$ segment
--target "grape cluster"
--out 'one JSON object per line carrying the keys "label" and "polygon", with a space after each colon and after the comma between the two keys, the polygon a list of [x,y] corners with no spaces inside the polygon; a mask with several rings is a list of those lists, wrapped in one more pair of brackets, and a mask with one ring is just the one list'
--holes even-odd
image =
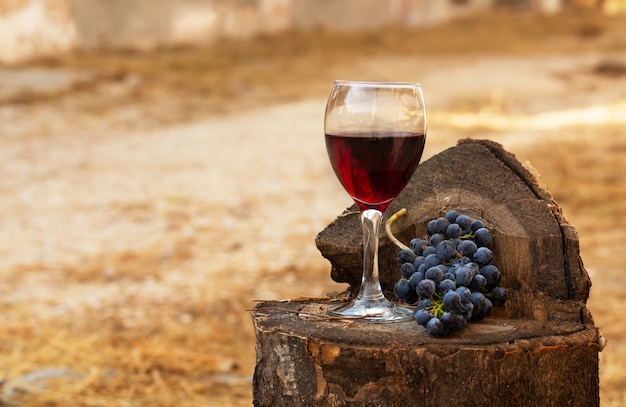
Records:
{"label": "grape cluster", "polygon": [[426,239],[416,238],[410,240],[409,247],[396,243],[402,248],[398,254],[401,277],[394,287],[395,296],[409,305],[415,305],[414,316],[417,323],[425,327],[429,334],[439,337],[464,329],[468,322],[480,320],[489,314],[493,306],[502,306],[506,300],[506,291],[501,285],[501,272],[493,263],[493,253],[491,249],[492,234],[482,221],[452,210],[443,216],[428,222]]}

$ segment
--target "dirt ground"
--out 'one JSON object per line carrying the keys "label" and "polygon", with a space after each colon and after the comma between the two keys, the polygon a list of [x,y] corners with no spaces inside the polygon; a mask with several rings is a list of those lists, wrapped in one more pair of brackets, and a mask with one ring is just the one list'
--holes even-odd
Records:
{"label": "dirt ground", "polygon": [[[609,343],[600,356],[601,402],[603,407],[626,405],[626,266],[626,230],[620,223],[626,208],[626,18],[600,16],[587,11],[552,17],[503,14],[487,15],[442,26],[410,30],[394,28],[369,33],[337,34],[327,32],[291,33],[239,42],[226,41],[206,49],[174,49],[142,54],[126,51],[77,54],[0,69],[0,373],[0,404],[24,406],[250,406],[255,339],[248,313],[255,300],[316,296],[345,288],[329,279],[329,266],[314,246],[314,236],[351,203],[329,168],[322,136],[323,107],[331,81],[336,78],[421,81],[429,108],[429,130],[424,160],[466,137],[487,138],[500,142],[521,160],[532,163],[580,236],[581,254],[593,284],[588,306]],[[16,85],[27,74],[48,75],[44,86]]]}

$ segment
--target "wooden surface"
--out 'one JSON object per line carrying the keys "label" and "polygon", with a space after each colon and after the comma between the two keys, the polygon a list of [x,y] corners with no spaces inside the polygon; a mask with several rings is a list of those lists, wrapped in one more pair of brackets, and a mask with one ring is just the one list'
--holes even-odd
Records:
{"label": "wooden surface", "polygon": [[[491,316],[445,338],[432,337],[413,321],[388,324],[330,318],[326,310],[338,300],[324,299],[258,303],[251,314],[255,330],[257,360],[253,386],[255,406],[479,406],[599,406],[598,354],[605,342],[586,307],[591,283],[580,258],[577,234],[547,190],[541,187],[533,174],[501,146],[489,141],[464,140],[421,164],[405,190],[387,211],[387,216],[404,207],[409,212],[393,224],[394,235],[407,244],[411,238],[425,236],[426,223],[452,209],[484,221],[493,233],[494,264],[501,270],[508,298],[504,307],[494,307]],[[330,261],[332,279],[350,284],[348,295],[358,292],[362,271],[362,232],[356,208],[352,206],[317,236],[316,243],[322,255]],[[398,249],[382,232],[379,258],[381,283],[389,299],[399,275]]]}

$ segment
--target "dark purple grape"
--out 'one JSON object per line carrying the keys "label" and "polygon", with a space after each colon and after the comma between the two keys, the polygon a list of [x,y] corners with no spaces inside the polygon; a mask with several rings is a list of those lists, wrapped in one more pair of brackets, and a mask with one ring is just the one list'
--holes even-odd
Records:
{"label": "dark purple grape", "polygon": [[425,259],[425,257],[420,255],[419,257],[418,255],[413,263],[416,269],[422,264],[424,263]]}
{"label": "dark purple grape", "polygon": [[431,335],[436,337],[443,336],[444,332],[444,327],[442,323],[439,318],[435,317],[433,317],[427,322],[426,327],[426,331]]}
{"label": "dark purple grape", "polygon": [[464,303],[465,312],[462,313],[462,314],[468,322],[472,317],[474,308],[474,304],[468,301],[467,303]]}
{"label": "dark purple grape", "polygon": [[449,291],[456,290],[456,285],[454,281],[449,279],[444,279],[439,285],[439,291],[444,294]]}
{"label": "dark purple grape", "polygon": [[442,282],[444,278],[444,274],[439,266],[435,266],[428,269],[425,274],[424,277],[431,280],[437,285],[441,283],[441,280]]}
{"label": "dark purple grape", "polygon": [[433,318],[433,314],[428,311],[425,309],[416,308],[414,312],[414,317],[417,324],[425,327],[429,320]]}
{"label": "dark purple grape", "polygon": [[472,280],[471,285],[470,283],[470,288],[475,291],[480,291],[484,290],[487,286],[487,280],[484,276],[480,274],[476,274]]}
{"label": "dark purple grape", "polygon": [[414,291],[409,282],[403,279],[401,279],[395,284],[394,289],[394,293],[397,298],[406,302],[406,301],[409,297],[409,293],[410,291]]}
{"label": "dark purple grape", "polygon": [[494,306],[503,306],[505,303],[507,299],[507,294],[506,290],[502,287],[498,286],[493,289],[491,293],[492,295],[492,302]]}
{"label": "dark purple grape", "polygon": [[476,232],[480,229],[486,227],[483,221],[476,219],[477,220],[473,220],[470,225],[470,230]]}
{"label": "dark purple grape", "polygon": [[486,315],[484,312],[487,307],[487,303],[488,299],[480,292],[473,292],[470,297],[470,301],[473,305],[472,320],[477,320],[482,319]]}
{"label": "dark purple grape", "polygon": [[474,276],[478,274],[479,274],[480,269],[478,265],[474,262],[470,262],[464,265],[467,267],[468,267]]}
{"label": "dark purple grape", "polygon": [[425,263],[421,263],[416,270],[416,272],[422,272],[420,273],[425,274],[426,270],[427,270],[426,265]]}
{"label": "dark purple grape", "polygon": [[456,218],[455,223],[458,224],[461,228],[464,234],[469,233],[471,229],[471,224],[472,220],[469,216],[465,215],[460,215]]}
{"label": "dark purple grape", "polygon": [[464,286],[463,286],[456,288],[456,291],[460,296],[462,303],[464,304],[469,302],[472,293],[470,289]]}
{"label": "dark purple grape", "polygon": [[459,214],[456,210],[451,210],[447,212],[444,217],[451,223],[455,222]]}
{"label": "dark purple grape", "polygon": [[[459,331],[463,330],[466,326],[467,324],[467,320],[463,315],[457,314],[456,317],[455,325],[453,328],[454,331]],[[470,314],[471,316],[471,311]]]}
{"label": "dark purple grape", "polygon": [[478,247],[485,247],[490,245],[492,238],[491,232],[486,228],[481,228],[477,230],[476,230],[475,234],[474,239],[475,242]]}
{"label": "dark purple grape", "polygon": [[426,231],[428,235],[433,235],[438,232],[435,231],[436,225],[436,219],[433,219],[428,222],[426,227]]}
{"label": "dark purple grape", "polygon": [[398,260],[399,258],[401,264],[404,263],[412,263],[414,262],[416,258],[416,254],[410,249],[402,249],[398,254]]}
{"label": "dark purple grape", "polygon": [[443,234],[447,231],[446,230],[450,223],[445,217],[440,217],[435,220],[434,229],[434,233],[438,233]]}
{"label": "dark purple grape", "polygon": [[409,283],[413,288],[417,287],[418,283],[424,279],[424,274],[421,272],[415,272],[410,276]]}
{"label": "dark purple grape", "polygon": [[478,248],[476,244],[472,241],[470,240],[463,240],[456,249],[463,255],[461,256],[465,257],[472,258],[474,254],[477,250]]}
{"label": "dark purple grape", "polygon": [[420,281],[417,286],[416,289],[417,294],[423,299],[426,299],[431,298],[434,293],[436,289],[436,285],[435,284],[432,280],[428,279],[423,279],[425,280]]}
{"label": "dark purple grape", "polygon": [[418,295],[414,289],[412,289],[407,295],[404,301],[406,303],[410,305],[413,305],[417,303],[420,299]]}
{"label": "dark purple grape", "polygon": [[430,245],[436,248],[439,243],[445,240],[445,236],[444,235],[440,233],[435,233],[437,234],[432,235],[429,240],[429,245]]}
{"label": "dark purple grape", "polygon": [[457,285],[465,286],[469,286],[474,276],[474,274],[471,269],[468,265],[465,265],[460,267],[456,270],[455,277],[455,281]]}
{"label": "dark purple grape", "polygon": [[474,262],[480,266],[483,266],[488,264],[492,261],[493,257],[493,253],[489,248],[485,247],[481,247],[476,250],[476,251],[473,256],[473,258]]}
{"label": "dark purple grape", "polygon": [[449,271],[448,266],[447,266],[444,264],[440,264],[436,266],[440,269],[444,275],[448,273]]}
{"label": "dark purple grape", "polygon": [[423,299],[416,305],[416,309],[427,309],[432,306],[432,300],[430,299]]}
{"label": "dark purple grape", "polygon": [[400,271],[402,278],[408,280],[411,276],[412,274],[416,272],[416,269],[413,263],[403,263],[400,267]]}
{"label": "dark purple grape", "polygon": [[457,238],[462,235],[462,230],[460,226],[459,225],[455,223],[451,223],[447,228],[445,233],[448,238],[451,239]]}
{"label": "dark purple grape", "polygon": [[462,311],[463,307],[460,295],[455,291],[449,291],[444,294],[442,299],[443,303],[447,310],[454,311]]}
{"label": "dark purple grape", "polygon": [[456,325],[457,314],[450,312],[445,312],[439,317],[444,327],[451,328],[455,327]]}
{"label": "dark purple grape", "polygon": [[480,274],[484,276],[487,280],[488,286],[497,286],[500,282],[501,278],[501,274],[499,270],[496,266],[492,264],[488,264],[480,268]]}
{"label": "dark purple grape", "polygon": [[438,265],[442,263],[442,262],[439,258],[436,253],[427,256],[424,263],[427,270],[428,269]]}
{"label": "dark purple grape", "polygon": [[419,256],[422,255],[423,251],[427,246],[427,242],[425,240],[418,238],[413,238],[409,243],[410,248],[414,251],[415,254]]}
{"label": "dark purple grape", "polygon": [[457,252],[456,248],[452,242],[448,240],[444,240],[437,245],[437,256],[441,262],[446,262],[452,258],[456,256]]}

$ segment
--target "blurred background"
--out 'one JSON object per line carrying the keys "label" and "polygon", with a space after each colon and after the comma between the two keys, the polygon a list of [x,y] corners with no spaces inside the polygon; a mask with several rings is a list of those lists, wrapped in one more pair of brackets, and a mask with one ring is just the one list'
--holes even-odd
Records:
{"label": "blurred background", "polygon": [[429,112],[429,132],[423,161],[466,137],[493,139],[535,169],[579,234],[582,258],[593,283],[588,306],[609,343],[600,356],[601,406],[626,406],[626,265],[626,229],[621,227],[626,197],[626,0],[0,0],[0,404],[23,406],[248,406],[252,404],[252,374],[255,366],[254,333],[249,313],[256,300],[323,296],[347,288],[330,280],[330,266],[315,248],[314,237],[351,203],[330,169],[323,140],[323,109],[333,79],[417,81],[422,84]]}

